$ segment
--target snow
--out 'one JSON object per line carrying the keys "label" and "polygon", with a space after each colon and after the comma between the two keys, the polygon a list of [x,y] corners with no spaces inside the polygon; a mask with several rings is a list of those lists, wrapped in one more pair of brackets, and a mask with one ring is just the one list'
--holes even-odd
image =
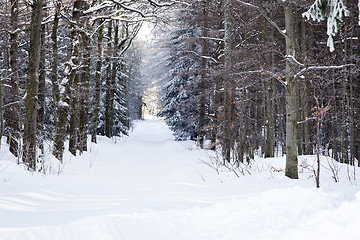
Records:
{"label": "snow", "polygon": [[[346,7],[343,0],[326,0],[325,2],[321,0],[315,0],[315,1],[306,12],[301,15],[309,20],[310,18],[314,21],[318,21],[319,22],[327,18],[327,34],[328,36],[327,45],[329,48],[330,52],[333,52],[335,50],[334,45],[333,37],[337,34],[339,29],[338,27],[342,21],[344,16],[349,16],[350,12]],[[323,7],[326,3],[328,10],[325,12],[323,12]]]}
{"label": "snow", "polygon": [[[154,118],[138,122],[128,137],[110,139],[99,137],[98,144],[91,144],[89,152],[77,157],[65,153],[64,165],[57,162],[47,153],[44,168],[48,174],[30,173],[11,156],[6,149],[4,140],[0,153],[0,239],[55,240],[73,239],[80,240],[111,240],[115,239],[128,240],[171,240],[268,239],[358,239],[357,229],[360,222],[360,191],[355,178],[360,175],[358,169],[355,175],[353,167],[339,164],[326,157],[322,157],[321,188],[316,190],[312,171],[316,160],[315,156],[301,156],[299,160],[300,180],[290,180],[284,176],[285,157],[262,159],[257,157],[251,165],[242,165],[244,176],[239,169],[234,172],[220,166],[208,166],[217,158],[213,152],[198,149],[193,142],[176,142],[163,120]],[[332,173],[329,169],[330,164],[339,170],[339,182],[335,183],[332,178]]]}

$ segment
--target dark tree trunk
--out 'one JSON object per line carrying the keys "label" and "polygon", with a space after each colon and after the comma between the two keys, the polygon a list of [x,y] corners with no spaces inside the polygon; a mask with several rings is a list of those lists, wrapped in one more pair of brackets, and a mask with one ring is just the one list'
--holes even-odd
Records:
{"label": "dark tree trunk", "polygon": [[[83,18],[84,24],[83,22],[83,27],[86,32],[83,32],[81,36],[82,38],[82,52],[83,50],[82,59],[82,69],[80,77],[79,91],[80,95],[79,110],[80,110],[79,117],[79,130],[78,143],[77,147],[80,153],[87,151],[87,143],[88,123],[89,119],[88,115],[89,109],[90,80],[90,74],[91,52],[91,40],[88,34],[91,30],[91,26],[90,26],[88,17]],[[84,1],[83,9],[86,10],[89,8],[89,5]]]}
{"label": "dark tree trunk", "polygon": [[27,164],[29,169],[36,170],[36,138],[37,116],[37,103],[38,93],[39,71],[40,58],[41,42],[41,33],[42,11],[42,0],[34,0],[32,6],[32,11],[30,29],[29,63],[28,74],[28,80],[25,101],[24,131],[23,142],[23,162]]}
{"label": "dark tree trunk", "polygon": [[77,26],[73,26],[73,35],[70,40],[72,41],[73,48],[71,54],[71,60],[74,67],[71,71],[69,76],[70,90],[70,109],[69,140],[69,150],[75,157],[77,150],[78,146],[79,134],[79,104],[80,94],[79,90],[80,72],[79,70],[81,62],[80,61],[80,34],[76,28],[81,26],[80,19],[82,15],[82,9],[84,4],[83,0],[76,0],[74,3],[73,17],[73,21],[77,23]]}
{"label": "dark tree trunk", "polygon": [[206,92],[206,79],[207,75],[206,73],[207,61],[205,57],[208,53],[208,40],[206,39],[208,36],[208,14],[207,5],[208,1],[204,0],[203,2],[202,0],[203,7],[202,5],[203,19],[203,29],[202,36],[203,34],[202,47],[201,72],[200,91],[200,99],[199,106],[200,104],[199,113],[199,126],[198,136],[199,144],[200,148],[203,148],[204,139],[205,131],[204,129],[205,125],[205,116],[206,98],[205,100]]}
{"label": "dark tree trunk", "polygon": [[97,128],[100,109],[100,105],[101,85],[102,68],[103,52],[103,28],[102,23],[100,23],[101,25],[98,32],[98,52],[97,50],[98,56],[96,65],[95,96],[94,109],[92,118],[91,135],[91,141],[96,143]]}
{"label": "dark tree trunk", "polygon": [[8,105],[5,110],[5,114],[7,115],[7,120],[8,132],[7,130],[8,137],[7,141],[9,144],[9,150],[15,157],[19,157],[19,149],[20,127],[20,112],[19,105],[19,77],[18,73],[19,69],[18,64],[18,19],[19,5],[18,0],[11,0],[11,11],[10,22],[11,26],[10,39],[10,76],[10,80],[9,101],[5,103],[9,104]]}
{"label": "dark tree trunk", "polygon": [[59,60],[58,51],[58,38],[57,34],[59,22],[59,13],[61,5],[61,1],[57,1],[56,5],[56,9],[54,17],[53,25],[51,35],[52,48],[51,52],[52,56],[51,67],[51,72],[50,76],[52,85],[52,95],[54,104],[53,105],[53,109],[55,122],[57,122],[56,117],[57,108],[57,104],[59,103],[60,98],[60,94],[58,78],[58,58]]}
{"label": "dark tree trunk", "polygon": [[[64,72],[65,74],[66,81],[62,81],[61,86],[59,98],[57,105],[56,130],[54,145],[54,150],[53,154],[58,160],[62,162],[64,148],[64,144],[66,137],[66,130],[67,120],[69,113],[69,105],[71,105],[72,120],[70,120],[70,135],[69,150],[72,154],[76,155],[76,150],[77,124],[75,106],[77,102],[75,89],[77,90],[76,86],[78,81],[79,75],[76,68],[79,66],[79,50],[78,41],[76,41],[78,37],[76,26],[72,25],[70,30],[69,39],[70,43],[68,47],[68,57]],[[81,16],[81,12],[82,0],[75,0],[72,18],[72,22],[78,23]]]}
{"label": "dark tree trunk", "polygon": [[235,49],[234,38],[234,20],[233,13],[234,9],[232,0],[224,0],[225,31],[225,50],[224,54],[225,58],[225,64],[224,91],[224,119],[222,139],[222,149],[224,160],[230,162],[231,160],[231,153],[233,149],[236,133],[235,135],[236,130],[234,123],[235,103],[234,105],[235,97],[235,81],[232,75],[233,71],[234,63],[233,53]]}
{"label": "dark tree trunk", "polygon": [[[287,83],[285,91],[286,119],[286,162],[285,175],[290,178],[294,179],[298,179],[298,157],[297,159],[298,152],[297,148],[298,144],[298,136],[297,138],[298,130],[298,108],[297,89],[298,91],[297,83],[297,79],[294,78],[293,73],[292,67],[289,58],[286,61],[286,83]],[[294,30],[294,26],[293,7],[291,3],[284,3],[285,23],[286,35],[285,39],[286,41],[286,55],[295,57],[295,47]]]}
{"label": "dark tree trunk", "polygon": [[111,61],[113,48],[112,45],[112,22],[109,22],[108,29],[108,44],[107,49],[108,47],[107,57],[107,61],[106,78],[105,83],[106,81],[105,105],[105,135],[110,138],[112,137],[112,132],[113,134],[112,127],[112,121],[113,117],[112,112],[113,107],[112,90],[113,92],[112,85],[111,86],[112,82],[111,76],[112,77],[111,71],[112,67],[112,59]]}
{"label": "dark tree trunk", "polygon": [[46,88],[45,83],[46,79],[45,60],[45,25],[43,24],[41,28],[41,48],[40,55],[39,74],[38,95],[38,99],[37,132],[37,140],[40,151],[41,149],[41,154],[44,154],[44,132],[45,102]]}

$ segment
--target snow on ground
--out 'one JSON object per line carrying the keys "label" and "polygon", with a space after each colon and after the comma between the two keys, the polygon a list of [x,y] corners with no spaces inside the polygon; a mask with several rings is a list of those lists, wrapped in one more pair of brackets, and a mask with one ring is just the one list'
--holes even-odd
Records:
{"label": "snow on ground", "polygon": [[[44,168],[50,174],[30,173],[24,170],[24,166],[18,166],[15,159],[9,155],[3,143],[0,153],[0,239],[93,240],[180,240],[295,239],[359,239],[357,229],[360,223],[360,191],[355,177],[360,176],[359,170],[354,177],[354,168],[334,163],[329,159],[322,157],[321,189],[316,189],[311,170],[315,156],[304,156],[300,158],[300,180],[291,180],[285,177],[283,171],[285,164],[284,157],[265,159],[258,158],[249,166],[244,165],[241,170],[232,171],[222,167],[209,167],[214,160],[214,154],[210,151],[200,150],[191,142],[175,142],[170,131],[163,121],[157,118],[136,123],[129,137],[113,139],[99,138],[98,145],[92,144],[89,152],[77,157],[72,157],[66,152],[64,165],[55,162],[49,153],[45,154],[48,163]],[[332,173],[329,169],[330,164],[339,170],[339,183],[334,182]]]}

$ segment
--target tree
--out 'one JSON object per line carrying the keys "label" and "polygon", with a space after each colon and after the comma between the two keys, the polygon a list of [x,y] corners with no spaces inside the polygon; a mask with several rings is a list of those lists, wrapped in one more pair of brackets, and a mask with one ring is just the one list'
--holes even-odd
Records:
{"label": "tree", "polygon": [[235,28],[235,24],[233,14],[234,8],[233,4],[233,0],[224,0],[224,21],[225,25],[224,48],[225,61],[224,68],[224,77],[223,81],[224,91],[224,122],[222,134],[222,148],[224,160],[230,162],[231,152],[233,148],[236,130],[234,123],[235,107],[235,81],[232,75],[234,71],[234,59],[232,55],[235,50],[234,34]]}
{"label": "tree", "polygon": [[37,101],[38,93],[39,71],[40,60],[41,40],[41,33],[42,11],[42,0],[34,0],[32,4],[32,11],[30,29],[29,63],[28,74],[28,79],[26,95],[25,100],[24,133],[23,142],[23,162],[27,164],[29,169],[36,170],[36,151],[37,143],[36,145],[37,116]]}
{"label": "tree", "polygon": [[[72,18],[73,23],[71,26],[69,35],[68,56],[64,71],[65,79],[61,82],[60,89],[59,101],[57,104],[57,108],[56,127],[54,145],[54,150],[53,155],[61,161],[62,161],[64,146],[66,135],[67,118],[70,111],[72,111],[72,119],[70,119],[70,123],[71,127],[70,131],[69,150],[73,155],[76,155],[76,133],[77,129],[75,126],[78,122],[77,117],[76,119],[77,110],[75,106],[77,101],[75,94],[74,87],[77,85],[79,76],[77,71],[76,71],[79,66],[79,48],[77,39],[78,35],[77,28],[74,23],[78,24],[82,13],[81,9],[82,5],[82,0],[75,0],[73,5]],[[72,107],[69,109],[70,105]]]}
{"label": "tree", "polygon": [[[302,15],[308,19],[312,18],[313,21],[321,21],[327,18],[327,34],[328,36],[327,45],[332,53],[335,50],[333,37],[338,33],[340,24],[344,16],[349,16],[350,13],[348,9],[347,9],[343,0],[316,0],[310,7],[310,8]],[[360,24],[360,14],[359,16],[359,26]]]}
{"label": "tree", "polygon": [[286,98],[285,100],[286,104],[286,162],[285,175],[291,178],[296,179],[298,178],[298,167],[297,169],[298,161],[297,157],[298,153],[297,145],[298,135],[298,110],[299,112],[297,93],[298,85],[298,79],[294,76],[294,72],[292,64],[291,59],[296,57],[295,52],[294,20],[293,13],[293,7],[291,3],[284,3],[283,7],[285,16],[285,34],[284,34],[286,45],[286,54],[287,58],[286,65],[285,74],[286,86],[285,84]]}
{"label": "tree", "polygon": [[201,75],[200,88],[199,117],[199,144],[201,148],[203,148],[205,129],[204,131],[205,126],[206,102],[206,89],[207,67],[207,61],[206,57],[208,52],[208,28],[208,1],[204,0],[206,1],[202,1],[203,22],[202,37],[203,37],[202,42],[202,47],[201,58],[202,56],[201,65]]}
{"label": "tree", "polygon": [[18,0],[13,0],[10,2],[11,6],[11,12],[10,23],[11,27],[10,36],[10,83],[11,89],[7,91],[9,97],[9,101],[5,103],[6,105],[5,112],[7,116],[7,127],[8,137],[7,142],[9,143],[9,147],[10,151],[14,156],[18,157],[19,153],[20,124],[19,93],[19,81],[18,48],[18,34],[19,28],[18,24],[19,4]]}
{"label": "tree", "polygon": [[100,100],[101,92],[101,82],[102,72],[103,50],[103,24],[104,23],[100,22],[100,26],[98,31],[97,48],[97,53],[96,70],[95,79],[96,77],[95,84],[95,90],[94,107],[92,119],[91,132],[91,141],[96,143],[96,139],[98,122],[100,110],[100,106],[101,98]]}

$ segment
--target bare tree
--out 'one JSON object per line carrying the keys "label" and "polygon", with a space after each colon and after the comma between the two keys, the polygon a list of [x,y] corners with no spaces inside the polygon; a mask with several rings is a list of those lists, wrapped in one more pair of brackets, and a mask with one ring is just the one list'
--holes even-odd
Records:
{"label": "bare tree", "polygon": [[28,80],[25,101],[24,131],[23,142],[23,161],[27,164],[29,169],[36,170],[36,146],[37,112],[38,85],[39,79],[40,52],[41,48],[41,33],[42,11],[42,7],[43,5],[42,0],[34,0],[32,4],[32,9],[30,29],[30,38],[29,57]]}

